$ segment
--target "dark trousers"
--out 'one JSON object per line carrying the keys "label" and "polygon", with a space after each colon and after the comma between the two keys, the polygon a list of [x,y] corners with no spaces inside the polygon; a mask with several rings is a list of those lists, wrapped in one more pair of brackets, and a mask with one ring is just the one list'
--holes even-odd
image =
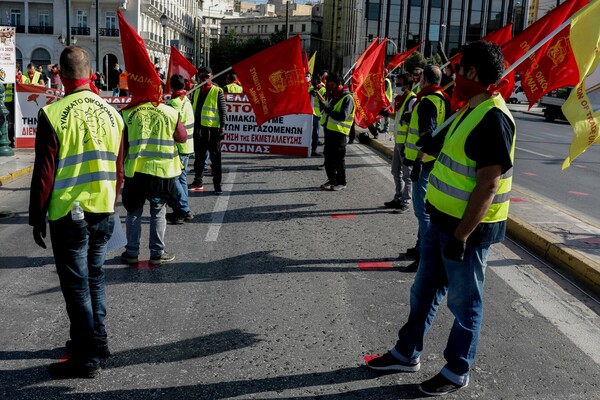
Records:
{"label": "dark trousers", "polygon": [[219,132],[219,128],[213,128],[201,127],[200,131],[194,131],[194,148],[195,156],[194,163],[195,179],[203,181],[205,157],[206,151],[208,151],[210,156],[213,176],[213,184],[215,189],[220,188],[222,180],[222,173],[221,152],[220,148],[221,144],[221,135]]}
{"label": "dark trousers", "polygon": [[345,134],[328,130],[325,130],[324,155],[324,161],[325,169],[329,182],[338,185],[346,185],[345,161],[347,137]]}
{"label": "dark trousers", "polygon": [[85,220],[73,221],[69,212],[65,217],[50,222],[50,234],[55,261],[61,289],[66,303],[66,308],[70,323],[70,336],[76,352],[76,356],[81,357],[85,363],[99,363],[99,359],[96,353],[96,345],[107,345],[107,336],[104,324],[104,319],[106,315],[105,296],[105,278],[103,266],[105,259],[107,243],[113,232],[114,220],[110,214],[97,214],[85,213]]}
{"label": "dark trousers", "polygon": [[319,138],[320,124],[320,117],[313,115],[312,139],[311,148],[312,152],[316,152],[317,150]]}

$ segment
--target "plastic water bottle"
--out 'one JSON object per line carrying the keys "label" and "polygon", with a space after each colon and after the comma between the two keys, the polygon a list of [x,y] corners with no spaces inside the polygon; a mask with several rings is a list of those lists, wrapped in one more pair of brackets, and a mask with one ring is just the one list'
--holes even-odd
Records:
{"label": "plastic water bottle", "polygon": [[77,221],[85,219],[84,218],[84,212],[80,205],[81,204],[77,201],[73,203],[73,206],[71,212],[71,216],[73,221]]}

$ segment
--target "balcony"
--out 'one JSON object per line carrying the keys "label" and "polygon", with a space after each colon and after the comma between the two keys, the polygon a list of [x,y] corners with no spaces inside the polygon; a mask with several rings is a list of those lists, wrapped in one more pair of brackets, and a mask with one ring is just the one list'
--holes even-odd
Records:
{"label": "balcony", "polygon": [[100,28],[99,30],[99,34],[100,36],[109,37],[119,37],[119,29],[104,28]]}
{"label": "balcony", "polygon": [[16,25],[16,33],[25,33],[25,26],[23,25]]}
{"label": "balcony", "polygon": [[71,34],[74,35],[85,36],[89,36],[90,34],[90,28],[88,27],[71,27]]}
{"label": "balcony", "polygon": [[30,34],[53,34],[53,27],[47,26],[29,26],[28,29]]}

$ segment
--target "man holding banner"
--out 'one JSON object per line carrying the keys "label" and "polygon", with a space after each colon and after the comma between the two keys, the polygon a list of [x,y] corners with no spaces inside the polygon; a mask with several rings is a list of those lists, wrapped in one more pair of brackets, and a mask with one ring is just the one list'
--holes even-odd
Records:
{"label": "man holding banner", "polygon": [[[431,222],[421,247],[421,261],[411,290],[410,311],[407,323],[399,330],[397,343],[388,353],[367,362],[371,369],[415,372],[420,369],[420,356],[423,350],[424,340],[444,296],[448,293],[447,304],[455,318],[444,353],[447,362],[441,372],[418,386],[427,395],[442,395],[466,387],[475,358],[483,315],[483,292],[486,264],[490,245],[504,240],[509,205],[516,134],[515,123],[496,87],[504,70],[504,58],[498,45],[483,41],[477,41],[463,47],[461,60],[456,69],[457,77],[454,95],[468,101],[469,106],[462,109],[450,127],[432,172],[426,199]],[[425,147],[434,145],[430,140]]]}

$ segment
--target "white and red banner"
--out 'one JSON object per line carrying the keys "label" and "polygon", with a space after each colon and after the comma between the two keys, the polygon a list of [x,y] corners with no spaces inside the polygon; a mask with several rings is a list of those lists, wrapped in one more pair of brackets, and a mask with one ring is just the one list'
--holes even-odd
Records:
{"label": "white and red banner", "polygon": [[276,117],[259,126],[249,100],[245,94],[225,94],[227,109],[227,114],[225,130],[225,138],[222,143],[221,150],[224,153],[230,152],[235,153],[273,154],[295,156],[308,157],[310,153],[313,114],[295,114]]}
{"label": "white and red banner", "polygon": [[10,84],[15,83],[16,73],[16,58],[15,45],[16,27],[0,26],[0,84]]}
{"label": "white and red banner", "polygon": [[[312,126],[312,114],[302,114],[288,115],[274,118],[259,126],[257,125],[255,115],[246,95],[242,94],[226,94],[227,116],[225,130],[225,139],[222,144],[222,153],[244,153],[271,154],[308,157],[310,153]],[[64,96],[63,91],[36,85],[17,84],[15,100],[15,143],[17,148],[34,148],[38,113],[43,106],[53,103]],[[131,97],[102,97],[119,111],[131,102]],[[165,102],[171,96],[165,96]]]}

